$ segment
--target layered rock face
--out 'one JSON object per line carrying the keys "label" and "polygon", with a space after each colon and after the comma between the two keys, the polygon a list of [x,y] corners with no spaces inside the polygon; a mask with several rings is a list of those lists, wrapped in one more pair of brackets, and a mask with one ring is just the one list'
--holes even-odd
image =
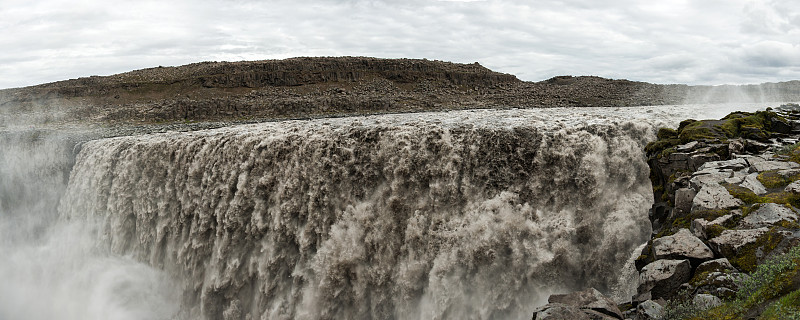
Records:
{"label": "layered rock face", "polygon": [[[646,178],[648,170],[640,151],[654,132],[651,126],[628,122],[557,127],[535,119],[541,113],[485,111],[268,123],[185,133],[170,133],[98,140],[83,144],[59,210],[70,220],[98,217],[106,222],[101,235],[113,251],[160,267],[184,283],[183,311],[187,317],[216,319],[281,318],[527,318],[546,293],[590,285],[608,293],[619,282],[612,272],[623,268],[631,250],[649,236],[648,219],[642,215],[652,203]],[[598,306],[596,312],[615,312]]]}
{"label": "layered rock face", "polygon": [[677,85],[661,85],[625,80],[616,80],[590,76],[561,76],[538,82],[524,82],[511,75],[492,71],[476,63],[464,64],[415,59],[381,59],[361,57],[319,57],[237,62],[205,62],[176,67],[149,68],[110,76],[95,76],[15,89],[0,90],[0,125],[7,124],[21,114],[36,115],[44,123],[80,122],[127,123],[148,123],[311,118],[362,114],[520,107],[610,107],[741,101],[781,101],[800,100],[800,81],[750,86],[709,87]]}

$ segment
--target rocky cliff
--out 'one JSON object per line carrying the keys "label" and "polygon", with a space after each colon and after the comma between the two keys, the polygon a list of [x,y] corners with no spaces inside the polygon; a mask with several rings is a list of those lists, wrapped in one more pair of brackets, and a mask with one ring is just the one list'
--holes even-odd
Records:
{"label": "rocky cliff", "polygon": [[792,319],[800,314],[800,227],[800,142],[800,108],[796,105],[787,105],[779,109],[753,113],[735,112],[720,120],[684,120],[677,130],[661,128],[657,140],[647,146],[655,203],[649,214],[654,233],[634,263],[640,273],[638,291],[631,303],[618,306],[597,302],[606,299],[597,291],[575,293],[564,301],[557,296],[534,314],[534,319],[555,319],[551,315],[572,313],[589,318],[612,319]]}
{"label": "rocky cliff", "polygon": [[465,64],[413,59],[382,59],[358,57],[339,57],[335,58],[302,58],[241,62],[205,62],[176,67],[157,67],[108,76],[98,76],[62,81],[24,88],[0,90],[0,125],[17,120],[19,114],[36,115],[39,122],[58,123],[68,122],[133,123],[190,122],[216,120],[277,119],[334,116],[361,114],[484,108],[577,106],[581,107],[679,104],[687,101],[716,102],[731,100],[761,101],[774,98],[783,101],[800,100],[800,82],[791,82],[750,86],[697,87],[679,85],[660,85],[624,80],[614,80],[595,77],[556,77],[540,82],[524,82],[511,75],[492,71],[476,63]]}

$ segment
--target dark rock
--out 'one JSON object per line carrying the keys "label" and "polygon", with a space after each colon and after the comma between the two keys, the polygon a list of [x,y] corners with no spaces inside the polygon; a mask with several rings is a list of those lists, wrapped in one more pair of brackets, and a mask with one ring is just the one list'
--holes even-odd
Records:
{"label": "dark rock", "polygon": [[697,193],[694,189],[688,188],[682,188],[675,191],[674,208],[680,213],[686,213],[690,212],[694,198]]}
{"label": "dark rock", "polygon": [[724,257],[729,258],[736,256],[741,248],[749,244],[755,243],[759,237],[769,231],[765,226],[764,228],[741,230],[725,230],[717,237],[710,239],[709,243],[712,250]]}
{"label": "dark rock", "polygon": [[791,124],[786,120],[779,117],[769,117],[769,122],[770,130],[774,132],[786,134],[791,133],[793,128]]}
{"label": "dark rock", "polygon": [[663,298],[667,299],[674,295],[677,289],[683,284],[689,281],[691,276],[691,265],[689,260],[658,260],[644,267],[641,272],[638,290],[640,294],[647,292],[651,292],[651,299]]}
{"label": "dark rock", "polygon": [[720,258],[718,259],[710,260],[703,263],[699,265],[695,271],[695,275],[696,274],[707,272],[716,272],[737,271],[730,263],[727,258]]}
{"label": "dark rock", "polygon": [[549,304],[538,308],[534,311],[532,319],[535,320],[594,320],[579,308],[574,306],[557,303]]}
{"label": "dark rock", "polygon": [[622,319],[622,314],[615,302],[592,287],[586,290],[565,294],[561,294],[551,295],[548,299],[549,304],[556,303],[574,306],[583,309],[587,309],[604,314],[605,315],[619,319]]}
{"label": "dark rock", "polygon": [[637,305],[636,312],[636,320],[654,320],[661,319],[663,312],[663,306],[651,300],[647,300]]}
{"label": "dark rock", "polygon": [[691,284],[695,293],[715,295],[714,296],[726,299],[731,299],[735,297],[738,290],[738,285],[747,275],[743,273],[727,271],[707,271],[701,272],[697,271],[692,279]]}

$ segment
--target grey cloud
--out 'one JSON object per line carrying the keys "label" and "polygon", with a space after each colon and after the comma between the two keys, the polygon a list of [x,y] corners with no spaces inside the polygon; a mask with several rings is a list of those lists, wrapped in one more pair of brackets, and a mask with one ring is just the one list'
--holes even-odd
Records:
{"label": "grey cloud", "polygon": [[[525,80],[540,80],[563,74],[587,74],[662,83],[720,83],[776,81],[800,78],[797,59],[793,59],[800,37],[797,5],[791,0],[770,1],[763,4],[740,0],[642,2],[630,0],[608,3],[585,0],[551,1],[498,0],[469,2],[414,0],[407,1],[351,0],[325,1],[224,1],[220,0],[122,3],[87,1],[73,7],[54,0],[45,0],[35,4],[15,1],[0,8],[0,24],[6,32],[0,35],[0,88],[26,85],[96,74],[107,74],[160,65],[174,65],[207,60],[249,60],[321,55],[353,55],[424,58],[470,63],[477,61],[495,70],[514,74]],[[750,70],[759,68],[774,70],[758,74]]]}

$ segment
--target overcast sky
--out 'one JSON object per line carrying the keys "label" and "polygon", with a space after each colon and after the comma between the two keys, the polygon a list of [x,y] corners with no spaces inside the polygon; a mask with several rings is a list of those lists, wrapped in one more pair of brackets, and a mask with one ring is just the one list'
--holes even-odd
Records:
{"label": "overcast sky", "polygon": [[173,66],[202,61],[229,61],[274,59],[301,56],[356,56],[425,58],[468,63],[477,62],[496,71],[514,74],[522,80],[539,81],[558,75],[593,75],[658,83],[727,84],[755,83],[800,79],[800,0],[696,0],[529,1],[517,0],[457,1],[413,0],[397,1],[375,0],[207,1],[122,1],[0,0],[0,88],[18,87],[85,76],[111,74],[155,66]]}

